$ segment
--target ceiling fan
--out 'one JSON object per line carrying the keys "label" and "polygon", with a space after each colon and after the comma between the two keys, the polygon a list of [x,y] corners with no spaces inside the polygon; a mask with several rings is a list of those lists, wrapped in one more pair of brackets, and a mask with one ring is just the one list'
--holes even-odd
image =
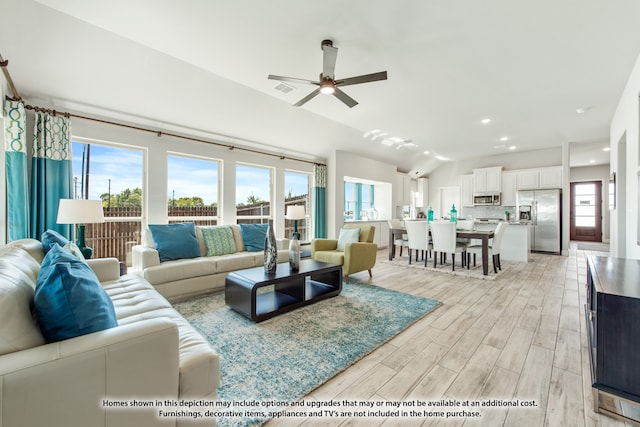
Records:
{"label": "ceiling fan", "polygon": [[267,79],[289,82],[315,85],[319,87],[293,105],[296,106],[301,106],[319,94],[332,94],[349,107],[351,108],[359,103],[342,91],[339,87],[382,80],[387,80],[387,73],[386,71],[342,79],[336,79],[334,74],[338,49],[334,47],[332,40],[323,40],[321,43],[321,48],[323,52],[323,69],[318,81],[273,75],[269,75]]}

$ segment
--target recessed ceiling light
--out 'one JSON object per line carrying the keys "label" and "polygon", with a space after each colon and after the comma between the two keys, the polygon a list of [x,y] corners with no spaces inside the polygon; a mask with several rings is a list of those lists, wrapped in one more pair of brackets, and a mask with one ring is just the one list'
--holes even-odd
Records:
{"label": "recessed ceiling light", "polygon": [[583,106],[585,107],[580,107],[576,108],[576,113],[579,114],[583,114],[590,110],[592,108],[588,106]]}
{"label": "recessed ceiling light", "polygon": [[485,118],[481,120],[482,125],[483,124],[487,124],[491,123],[492,119],[490,118]]}
{"label": "recessed ceiling light", "polygon": [[589,163],[593,164],[593,163],[597,162],[596,161],[592,159],[592,160],[589,161]]}
{"label": "recessed ceiling light", "polygon": [[606,147],[602,148],[602,151],[608,152],[610,151],[610,147]]}
{"label": "recessed ceiling light", "polygon": [[508,149],[511,150],[515,150],[516,148],[516,146],[509,146]]}
{"label": "recessed ceiling light", "polygon": [[436,159],[443,161],[447,161],[450,160],[450,159],[444,156],[439,155],[435,155]]}
{"label": "recessed ceiling light", "polygon": [[500,138],[500,141],[504,142],[505,141],[509,140],[509,138],[510,137],[504,136]]}
{"label": "recessed ceiling light", "polygon": [[426,155],[430,154],[430,151],[426,150],[422,153]]}

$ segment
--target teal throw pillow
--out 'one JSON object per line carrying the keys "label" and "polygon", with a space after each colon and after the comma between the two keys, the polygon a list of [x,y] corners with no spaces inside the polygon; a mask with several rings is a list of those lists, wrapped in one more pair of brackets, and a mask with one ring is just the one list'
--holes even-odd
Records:
{"label": "teal throw pillow", "polygon": [[201,228],[205,244],[207,248],[207,256],[212,256],[230,254],[234,253],[237,251],[231,228],[227,226],[217,226],[213,227],[203,227]]}
{"label": "teal throw pillow", "polygon": [[265,239],[268,227],[268,224],[240,224],[243,240],[245,247],[247,251],[252,252],[263,251],[265,247]]}
{"label": "teal throw pillow", "polygon": [[61,234],[54,230],[48,229],[41,236],[41,241],[45,255],[49,251],[54,244],[58,244],[59,246],[63,247],[70,241],[65,237],[61,235]]}
{"label": "teal throw pillow", "polygon": [[194,258],[201,256],[200,250],[195,232],[195,224],[192,222],[185,223],[150,225],[149,226],[155,245],[155,249],[159,252],[160,262],[170,261],[170,260]]}
{"label": "teal throw pillow", "polygon": [[103,330],[117,326],[117,320],[113,304],[99,282],[95,274],[86,263],[63,249],[55,243],[44,258],[37,278],[34,299],[34,304],[40,328],[45,339],[50,342],[58,341]]}
{"label": "teal throw pillow", "polygon": [[337,249],[341,251],[345,250],[347,243],[354,243],[359,241],[360,228],[342,228],[340,232],[337,245]]}

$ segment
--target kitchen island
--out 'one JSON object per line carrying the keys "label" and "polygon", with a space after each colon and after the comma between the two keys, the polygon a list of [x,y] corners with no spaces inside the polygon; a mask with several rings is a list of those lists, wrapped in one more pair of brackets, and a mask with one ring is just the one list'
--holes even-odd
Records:
{"label": "kitchen island", "polygon": [[[504,261],[528,262],[531,249],[530,232],[530,224],[523,222],[511,221],[505,230],[502,239],[500,255],[500,259]],[[476,220],[473,228],[479,230],[489,230],[494,231],[500,221],[499,220],[485,221]]]}

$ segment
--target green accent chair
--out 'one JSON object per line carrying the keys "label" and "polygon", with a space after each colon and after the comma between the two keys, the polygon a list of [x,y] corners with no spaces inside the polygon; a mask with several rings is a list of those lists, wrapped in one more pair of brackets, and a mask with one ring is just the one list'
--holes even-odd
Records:
{"label": "green accent chair", "polygon": [[361,271],[367,270],[371,279],[372,275],[371,269],[375,266],[377,251],[377,244],[373,243],[375,232],[375,227],[369,225],[347,224],[343,228],[360,228],[359,242],[347,243],[344,252],[337,249],[338,239],[313,239],[311,242],[311,255],[312,259],[319,261],[342,265],[342,270],[345,282],[349,284],[349,275]]}

